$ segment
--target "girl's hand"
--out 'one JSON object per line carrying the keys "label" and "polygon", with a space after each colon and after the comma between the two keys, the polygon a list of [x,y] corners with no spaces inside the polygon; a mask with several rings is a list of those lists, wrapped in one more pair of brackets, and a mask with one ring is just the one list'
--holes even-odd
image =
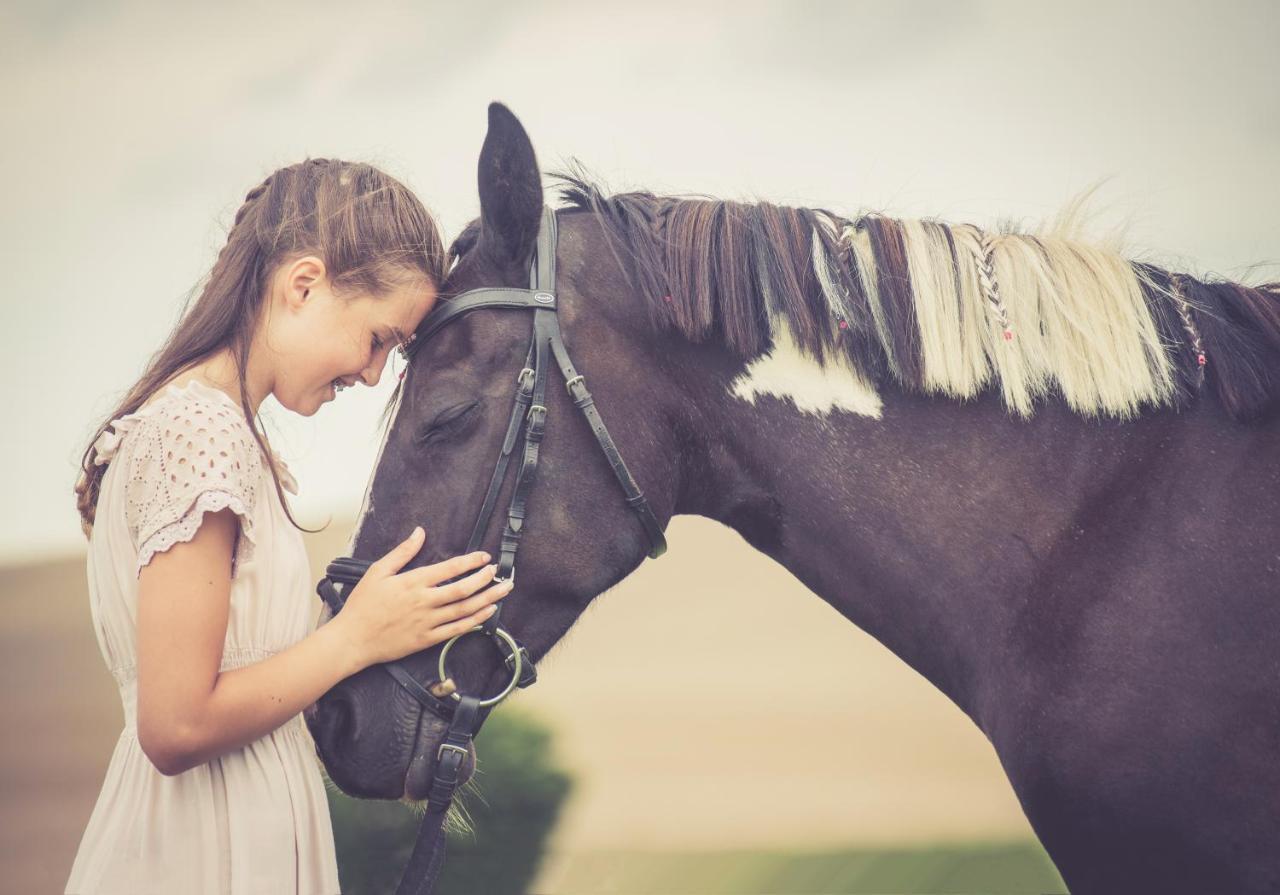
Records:
{"label": "girl's hand", "polygon": [[[399,574],[395,573],[419,553],[425,536],[420,526],[407,539],[372,564],[351,593],[342,611],[329,624],[342,624],[354,650],[359,668],[402,658],[466,632],[487,619],[497,608],[494,604],[510,592],[512,581],[488,587],[496,572],[496,565],[484,565],[490,558],[487,553],[475,552]],[[451,584],[439,584],[476,567],[482,568]]]}

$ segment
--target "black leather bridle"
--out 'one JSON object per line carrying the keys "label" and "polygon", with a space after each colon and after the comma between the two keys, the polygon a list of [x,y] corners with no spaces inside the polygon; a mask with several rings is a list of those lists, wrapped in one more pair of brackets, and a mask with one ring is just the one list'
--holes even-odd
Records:
{"label": "black leather bridle", "polygon": [[[535,480],[546,422],[545,392],[552,358],[559,367],[573,403],[582,412],[649,541],[648,557],[656,558],[667,550],[662,527],[626,466],[566,348],[559,323],[555,290],[556,217],[554,211],[544,207],[530,277],[530,289],[488,287],[471,290],[443,303],[426,317],[414,337],[415,353],[436,332],[460,316],[482,308],[533,311],[533,332],[525,363],[518,376],[514,404],[491,480],[464,553],[480,549],[520,434],[524,430],[523,456],[500,542],[495,582],[513,578],[517,553],[526,527],[527,502]],[[443,859],[442,820],[460,781],[460,771],[470,743],[490,709],[516,689],[536,682],[536,671],[526,649],[499,624],[504,600],[485,623],[448,641],[439,654],[437,683],[424,687],[399,660],[381,665],[421,706],[450,724],[439,748],[425,816],[411,858],[396,895],[429,895]],[[472,633],[482,633],[494,643],[512,677],[502,692],[487,698],[462,695],[452,686],[445,667],[449,651],[459,639]],[[348,590],[360,581],[372,562],[342,556],[330,563],[316,590],[335,615],[342,609]]]}

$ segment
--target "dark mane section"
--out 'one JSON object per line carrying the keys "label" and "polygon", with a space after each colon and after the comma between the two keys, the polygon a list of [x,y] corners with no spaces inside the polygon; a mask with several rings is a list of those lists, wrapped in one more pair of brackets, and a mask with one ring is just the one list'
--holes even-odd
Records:
{"label": "dark mane section", "polygon": [[[716,340],[747,360],[768,352],[773,342],[771,320],[784,319],[798,347],[821,361],[839,351],[872,386],[891,380],[907,390],[925,391],[925,361],[917,310],[921,289],[913,286],[904,221],[870,214],[851,221],[825,210],[637,192],[606,195],[581,172],[556,173],[562,198],[576,209],[596,213],[613,254],[646,298],[651,318],[658,330],[675,330],[693,342]],[[1280,407],[1280,282],[1253,287],[1229,282],[1208,282],[1141,263],[1129,263],[1162,341],[1177,387],[1176,403],[1188,403],[1208,384],[1230,414],[1241,422],[1271,415]],[[960,271],[972,268],[973,235],[977,228],[919,221],[950,256],[941,260],[959,293]],[[1053,264],[1054,239],[1003,233],[1000,238],[1020,238],[1035,246],[1046,265]],[[870,251],[855,252],[853,241],[861,240]],[[959,318],[974,311],[961,304]]]}
{"label": "dark mane section", "polygon": [[1206,350],[1218,362],[1208,365],[1208,376],[1224,405],[1236,416],[1245,419],[1263,416],[1280,404],[1280,282],[1254,287],[1228,282],[1200,283],[1188,277],[1178,277],[1189,300],[1201,310],[1198,316]]}
{"label": "dark mane section", "polygon": [[[1234,418],[1244,421],[1267,417],[1280,407],[1280,282],[1249,286],[1223,280],[1201,281],[1184,274],[1172,273],[1144,263],[1134,263],[1151,308],[1170,348],[1179,358],[1180,387],[1190,395],[1207,383]],[[1192,334],[1177,312],[1180,299],[1192,320]],[[1202,366],[1198,358],[1202,352],[1206,361]]]}
{"label": "dark mane section", "polygon": [[884,318],[883,328],[890,343],[894,370],[902,382],[917,386],[923,384],[923,376],[918,324],[910,278],[904,236],[896,221],[885,217],[869,216],[858,220],[857,229],[867,231],[876,270],[876,280],[881,298],[881,311]]}
{"label": "dark mane section", "polygon": [[[799,345],[821,361],[831,351],[842,351],[872,381],[883,379],[889,364],[875,332],[872,313],[855,272],[855,258],[839,241],[839,230],[849,222],[824,210],[785,207],[766,203],[745,203],[705,198],[661,197],[648,192],[633,192],[607,196],[583,177],[562,173],[554,175],[562,184],[561,196],[578,209],[596,212],[617,258],[647,298],[652,321],[660,329],[674,329],[693,342],[716,340],[747,360],[768,351],[772,343],[770,315],[786,318]],[[843,307],[833,307],[817,277],[812,240],[818,240]],[[885,261],[897,265],[905,282],[905,261],[900,250]],[[840,340],[833,331],[833,318],[845,319],[848,329]]]}

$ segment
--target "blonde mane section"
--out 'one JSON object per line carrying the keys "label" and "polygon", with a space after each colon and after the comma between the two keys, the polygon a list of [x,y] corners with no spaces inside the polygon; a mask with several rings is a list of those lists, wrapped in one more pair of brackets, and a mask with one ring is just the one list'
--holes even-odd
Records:
{"label": "blonde mane section", "polygon": [[[893,220],[902,235],[919,338],[924,392],[966,400],[995,385],[1009,411],[1030,418],[1038,401],[1059,393],[1071,409],[1085,416],[1135,417],[1145,406],[1173,405],[1177,392],[1173,364],[1135,270],[1115,246],[1089,243],[1080,234],[1082,196],[1053,223],[1036,233],[989,233],[969,224],[952,225],[930,220]],[[759,393],[790,397],[802,411],[819,413],[844,410],[879,418],[882,403],[875,389],[838,350],[821,363],[801,350],[782,317],[770,314],[774,347],[732,383],[733,394],[752,401]],[[847,251],[867,305],[873,332],[885,354],[890,375],[902,382],[902,359],[894,356],[894,343],[879,281],[890,274],[879,269],[866,228],[825,222]],[[815,231],[813,242],[813,267],[835,321],[848,318],[849,300],[831,273],[830,262]],[[984,259],[994,277],[983,284]]]}
{"label": "blonde mane section", "polygon": [[981,251],[981,234],[973,227],[956,228],[951,231],[956,244],[954,263],[947,231],[941,224],[930,221],[901,221],[901,226],[919,327],[923,365],[923,385],[926,391],[968,398],[975,396],[987,385],[992,373],[989,358],[998,357],[1001,344],[987,312],[987,303],[979,288],[978,261]]}

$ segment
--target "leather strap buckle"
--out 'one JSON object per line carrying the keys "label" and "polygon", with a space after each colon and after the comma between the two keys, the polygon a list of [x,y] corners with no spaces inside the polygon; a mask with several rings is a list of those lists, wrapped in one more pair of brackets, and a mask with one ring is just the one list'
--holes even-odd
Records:
{"label": "leather strap buckle", "polygon": [[463,761],[468,755],[468,749],[451,743],[445,742],[440,745],[437,754],[437,761],[442,761],[446,752],[450,752],[457,753]]}
{"label": "leather strap buckle", "polygon": [[536,440],[541,437],[545,429],[545,425],[547,414],[547,408],[543,405],[535,404],[530,406],[527,416],[528,424],[528,428],[526,437],[532,440]]}

